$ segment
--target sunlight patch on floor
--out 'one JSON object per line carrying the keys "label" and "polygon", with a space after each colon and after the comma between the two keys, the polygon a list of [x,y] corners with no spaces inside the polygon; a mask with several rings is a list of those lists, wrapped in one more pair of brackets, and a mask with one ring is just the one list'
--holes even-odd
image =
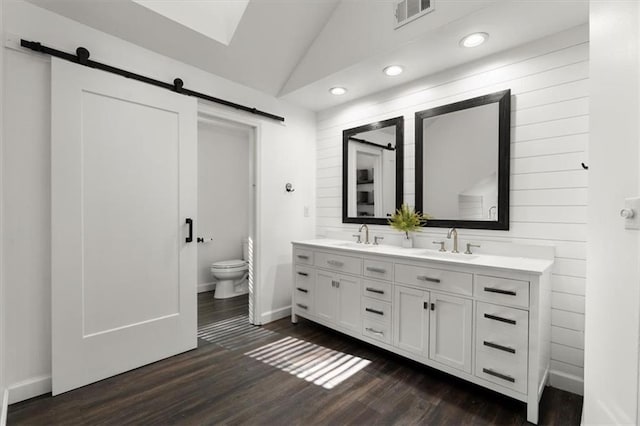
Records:
{"label": "sunlight patch on floor", "polygon": [[203,325],[198,328],[198,338],[202,339],[229,349],[236,349],[247,346],[264,339],[279,334],[277,333],[249,323],[248,315],[242,315],[212,323]]}
{"label": "sunlight patch on floor", "polygon": [[287,337],[246,353],[244,354],[300,378],[313,383],[326,389],[331,389],[366,367],[371,361],[359,357],[323,347],[309,342],[291,337]]}

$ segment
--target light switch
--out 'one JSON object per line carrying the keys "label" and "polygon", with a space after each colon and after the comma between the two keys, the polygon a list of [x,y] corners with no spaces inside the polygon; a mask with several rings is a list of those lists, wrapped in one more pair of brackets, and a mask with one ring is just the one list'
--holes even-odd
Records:
{"label": "light switch", "polygon": [[304,206],[304,217],[309,217],[309,206]]}
{"label": "light switch", "polygon": [[634,197],[625,199],[625,204],[624,208],[620,212],[620,216],[624,218],[625,222],[625,229],[640,229],[640,197]]}

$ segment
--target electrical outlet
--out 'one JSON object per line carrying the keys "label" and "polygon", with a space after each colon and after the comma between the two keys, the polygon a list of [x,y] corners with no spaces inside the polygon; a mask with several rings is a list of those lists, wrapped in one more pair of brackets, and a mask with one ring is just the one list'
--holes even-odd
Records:
{"label": "electrical outlet", "polygon": [[640,197],[634,197],[625,199],[625,207],[620,211],[620,215],[624,218],[625,222],[625,229],[640,229]]}

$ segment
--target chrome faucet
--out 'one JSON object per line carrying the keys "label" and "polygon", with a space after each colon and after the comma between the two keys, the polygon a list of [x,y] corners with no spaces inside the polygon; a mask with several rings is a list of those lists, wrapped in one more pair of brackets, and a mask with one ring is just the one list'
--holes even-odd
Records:
{"label": "chrome faucet", "polygon": [[369,229],[367,225],[368,224],[362,224],[360,227],[358,232],[361,232],[363,228],[364,228],[366,232],[365,235],[365,239],[364,244],[370,244],[369,239]]}
{"label": "chrome faucet", "polygon": [[453,234],[453,247],[451,251],[453,253],[459,253],[458,250],[458,233],[456,229],[455,228],[451,228],[448,230],[447,237],[450,240]]}

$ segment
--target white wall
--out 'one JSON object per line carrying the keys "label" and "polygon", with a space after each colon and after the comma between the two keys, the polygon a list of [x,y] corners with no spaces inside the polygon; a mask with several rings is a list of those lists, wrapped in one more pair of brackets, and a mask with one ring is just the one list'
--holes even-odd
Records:
{"label": "white wall", "polygon": [[[4,305],[4,297],[3,284],[4,280],[3,249],[2,244],[0,244],[0,426],[3,426],[6,422],[6,415],[4,402],[5,390],[4,355],[4,331],[5,325],[4,314],[5,310]],[[0,207],[3,203],[3,197],[4,165],[3,138],[4,129],[3,124],[3,105],[0,101]],[[0,100],[4,98],[4,49],[0,49]],[[0,0],[0,34],[4,34],[4,2]],[[1,231],[4,218],[2,209],[0,209],[0,229]]]}
{"label": "white wall", "polygon": [[[414,200],[414,112],[509,88],[512,92],[511,199],[511,222],[509,231],[460,230],[461,240],[480,242],[493,241],[557,246],[552,278],[552,385],[577,392],[582,392],[585,275],[586,255],[587,172],[582,169],[580,162],[588,163],[586,151],[589,134],[589,54],[587,25],[460,67],[424,79],[390,91],[382,92],[318,114],[317,161],[317,236],[349,235],[357,231],[357,225],[341,224],[341,131],[345,129],[401,115],[405,117],[405,200],[412,205]],[[416,245],[432,247],[431,240],[444,237],[445,229],[429,228],[416,238]],[[384,235],[387,242],[399,244],[399,234],[384,226],[371,226],[371,235]]]}
{"label": "white wall", "polygon": [[586,306],[584,424],[637,424],[638,384],[638,357],[640,306],[639,231],[625,230],[623,219],[619,216],[625,197],[640,196],[639,171],[639,139],[638,118],[640,114],[639,97],[640,83],[639,48],[640,8],[638,2],[610,2],[590,1],[590,79],[591,103],[589,152],[590,150],[588,229],[587,301]]}
{"label": "white wall", "polygon": [[[264,314],[257,321],[262,322],[287,314],[290,302],[291,240],[310,238],[314,232],[314,217],[303,218],[304,205],[314,209],[315,115],[269,96],[154,53],[19,0],[5,0],[5,30],[24,38],[39,41],[61,50],[73,52],[80,45],[89,49],[93,59],[166,81],[171,81],[178,76],[185,81],[185,87],[284,116],[286,124],[247,115],[260,123],[261,144],[257,148],[258,226],[260,230],[255,251],[260,255],[257,280],[261,290],[260,309]],[[31,53],[25,53],[5,48],[4,120],[3,169],[2,240],[5,308],[3,312],[6,334],[3,358],[12,403],[50,390],[50,231],[50,65],[47,56]],[[287,181],[294,183],[296,192],[285,193],[284,186]],[[211,111],[236,112],[224,107],[212,106]]]}
{"label": "white wall", "polygon": [[[205,243],[198,244],[198,281],[199,291],[212,289],[206,285],[214,282],[210,269],[212,262],[242,258],[241,240],[248,237],[250,214],[249,200],[252,192],[249,181],[250,149],[251,127],[241,128],[225,125],[217,125],[207,121],[200,121],[198,127],[198,236],[205,238]],[[212,237],[213,241],[207,242]]]}

